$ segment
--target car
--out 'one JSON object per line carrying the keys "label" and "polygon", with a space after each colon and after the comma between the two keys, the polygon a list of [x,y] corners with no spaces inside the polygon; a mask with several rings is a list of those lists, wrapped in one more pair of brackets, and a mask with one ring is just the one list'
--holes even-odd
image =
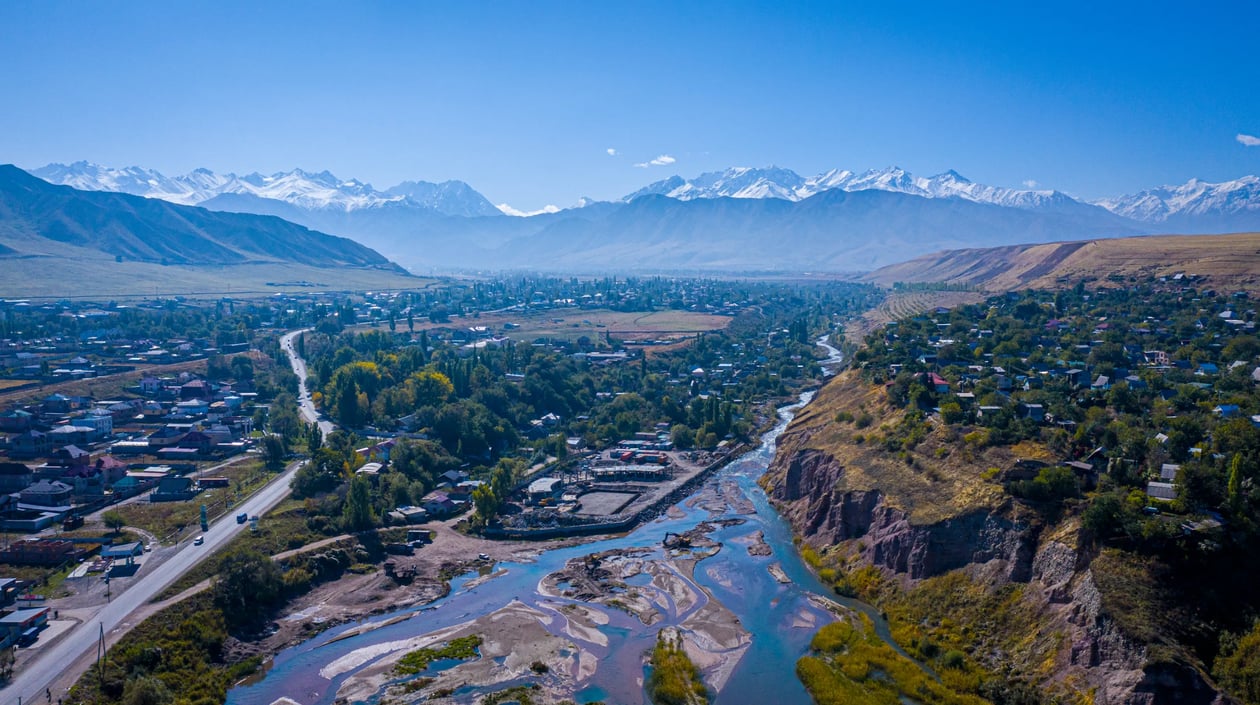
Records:
{"label": "car", "polygon": [[490,560],[490,556],[488,554],[484,553],[479,553],[478,555],[478,559],[483,561]]}
{"label": "car", "polygon": [[199,546],[204,544],[204,536],[197,536],[194,540],[194,545],[198,545]]}
{"label": "car", "polygon": [[238,524],[243,524],[248,521],[249,515],[245,512],[241,512],[236,516],[236,520]]}

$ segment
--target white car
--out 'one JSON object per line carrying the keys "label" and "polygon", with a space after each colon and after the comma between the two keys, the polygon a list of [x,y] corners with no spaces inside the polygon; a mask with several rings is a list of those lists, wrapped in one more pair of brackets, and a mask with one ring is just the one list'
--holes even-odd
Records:
{"label": "white car", "polygon": [[199,536],[194,539],[194,545],[198,545],[199,546],[204,544],[204,536]]}

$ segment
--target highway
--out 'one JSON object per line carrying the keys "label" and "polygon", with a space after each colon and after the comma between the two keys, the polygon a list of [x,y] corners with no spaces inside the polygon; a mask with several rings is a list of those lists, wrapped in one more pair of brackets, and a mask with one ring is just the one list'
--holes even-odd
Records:
{"label": "highway", "polygon": [[299,335],[312,329],[298,329],[286,334],[281,338],[281,346],[289,358],[292,367],[299,380],[299,392],[298,401],[302,418],[308,423],[317,424],[325,437],[334,430],[335,426],[327,420],[321,420],[306,387],[307,372],[304,360],[297,356],[294,346],[294,340]]}
{"label": "highway", "polygon": [[[284,472],[211,526],[204,534],[204,545],[197,546],[190,539],[172,556],[155,566],[142,566],[135,577],[115,581],[114,586],[126,588],[110,602],[100,607],[95,614],[66,632],[51,646],[40,647],[0,692],[6,705],[48,702],[47,690],[55,683],[62,682],[74,671],[71,683],[92,663],[102,625],[110,646],[134,625],[127,620],[135,610],[158,595],[201,561],[229,543],[235,536],[247,529],[248,523],[238,524],[233,517],[241,512],[260,517],[281,502],[289,493],[292,479],[304,461],[300,460],[290,464]],[[294,338],[301,330],[285,334],[281,342],[300,381],[302,414],[309,422],[318,422],[325,435],[333,430],[333,423],[320,421],[305,389],[306,370],[304,362],[297,357],[292,347]],[[56,698],[62,693],[53,693],[51,697]]]}

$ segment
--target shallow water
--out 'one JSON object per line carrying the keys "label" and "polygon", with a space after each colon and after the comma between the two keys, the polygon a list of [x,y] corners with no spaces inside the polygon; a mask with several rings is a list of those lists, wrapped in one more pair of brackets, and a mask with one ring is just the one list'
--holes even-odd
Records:
{"label": "shallow water", "polygon": [[[763,443],[712,475],[695,494],[676,505],[671,514],[646,523],[626,535],[544,553],[531,563],[503,563],[504,574],[470,588],[466,585],[479,575],[474,571],[453,580],[451,593],[424,609],[411,608],[331,630],[278,654],[264,678],[228,692],[228,705],[267,705],[284,695],[304,705],[331,704],[341,683],[389,651],[388,644],[475,619],[517,600],[556,618],[548,629],[559,635],[565,620],[558,608],[575,600],[539,595],[537,588],[543,576],[563,568],[569,559],[612,549],[642,548],[662,557],[661,542],[666,532],[682,533],[704,520],[738,518],[745,522],[717,529],[708,536],[724,545],[719,553],[696,563],[695,580],[736,616],[751,636],[751,643],[714,702],[724,705],[774,703],[807,705],[811,700],[795,676],[795,661],[804,654],[815,631],[835,617],[809,600],[811,594],[837,598],[807,570],[793,544],[790,526],[777,514],[756,482],[773,458],[776,440],[795,411],[813,396],[806,392],[799,403],[780,410],[780,422],[763,437]],[[650,626],[619,610],[581,602],[606,614],[609,623],[598,627],[608,645],[579,640],[580,646],[596,655],[600,665],[593,677],[578,683],[574,698],[578,703],[600,700],[623,704],[648,702],[642,686],[644,654],[651,649],[661,627],[677,625],[705,605],[707,598],[702,592],[693,603],[680,609],[672,600],[664,600],[663,621]],[[692,501],[698,497],[722,496],[712,490],[733,484],[755,511],[741,514],[736,507],[708,510],[722,503]],[[360,663],[327,679],[319,672],[334,661],[357,651],[365,657]],[[339,640],[338,636],[361,626],[410,614],[410,619]],[[746,548],[759,530],[772,551],[770,556],[750,556]],[[491,687],[461,689],[456,698],[465,703],[506,686],[499,684]],[[776,562],[792,582],[779,584],[768,569]],[[862,611],[870,609],[852,601],[836,600]],[[631,585],[646,586],[647,577],[629,579]]]}

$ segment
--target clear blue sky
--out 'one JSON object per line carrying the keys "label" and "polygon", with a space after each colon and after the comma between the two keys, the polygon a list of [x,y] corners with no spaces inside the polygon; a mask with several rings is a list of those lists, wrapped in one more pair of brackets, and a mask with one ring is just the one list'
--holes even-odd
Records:
{"label": "clear blue sky", "polygon": [[[679,2],[364,3],[92,2],[1,2],[0,160],[26,167],[85,159],[113,166],[144,165],[173,175],[201,166],[235,172],[324,169],[383,188],[405,179],[464,179],[493,200],[522,208],[572,204],[579,196],[613,199],[656,179],[736,166],[782,165],[807,175],[834,167],[858,170],[898,165],[926,176],[952,167],[975,181],[1013,187],[1029,180],[1090,199],[1193,178],[1221,181],[1260,171],[1260,147],[1241,144],[1238,134],[1260,135],[1260,83],[1254,51],[1260,31],[1260,3],[1110,2],[795,3]],[[665,154],[673,164],[636,167]]]}

